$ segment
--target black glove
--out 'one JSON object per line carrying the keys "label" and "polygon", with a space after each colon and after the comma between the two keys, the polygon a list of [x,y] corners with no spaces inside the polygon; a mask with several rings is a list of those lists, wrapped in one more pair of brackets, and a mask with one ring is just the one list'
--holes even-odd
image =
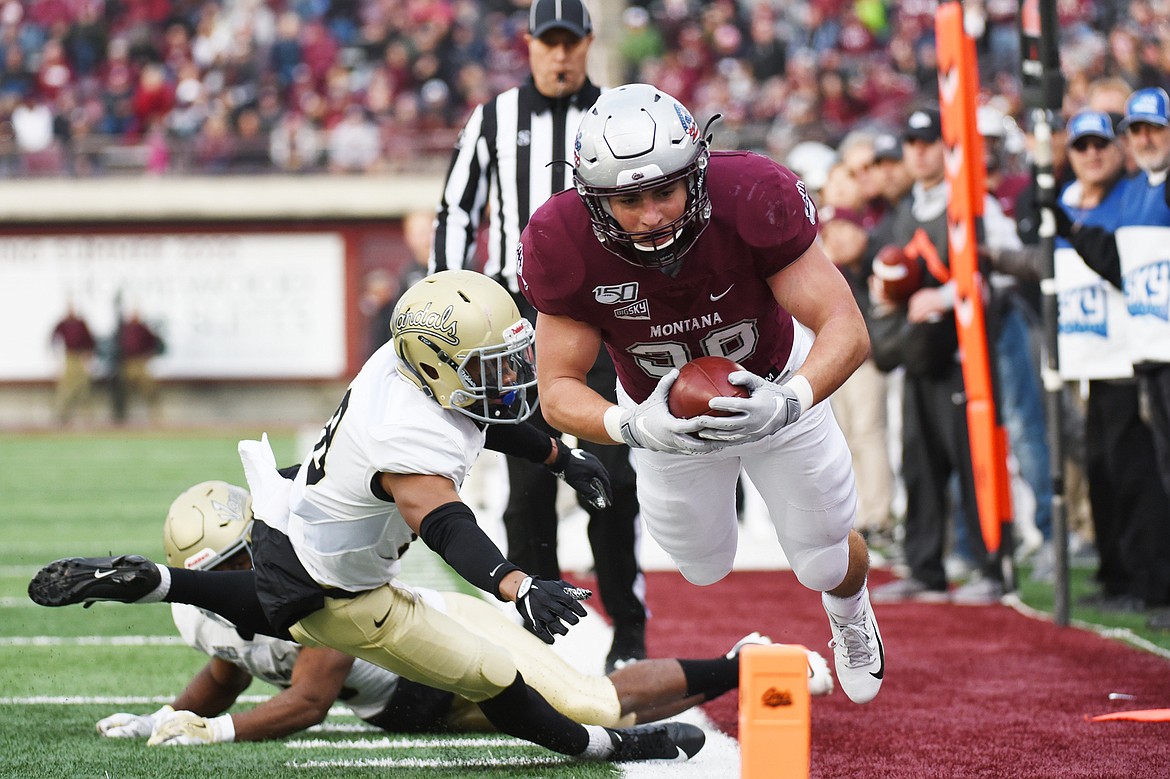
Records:
{"label": "black glove", "polygon": [[569,631],[562,621],[572,625],[578,623],[580,617],[586,616],[586,611],[578,601],[586,599],[592,595],[591,590],[575,587],[563,580],[552,581],[529,576],[522,581],[518,590],[515,603],[527,629],[547,644],[555,642],[553,634],[564,635]]}
{"label": "black glove", "polygon": [[555,461],[547,467],[577,492],[595,509],[604,509],[612,505],[613,495],[608,472],[595,455],[579,449],[570,449],[559,440],[556,444],[558,451]]}

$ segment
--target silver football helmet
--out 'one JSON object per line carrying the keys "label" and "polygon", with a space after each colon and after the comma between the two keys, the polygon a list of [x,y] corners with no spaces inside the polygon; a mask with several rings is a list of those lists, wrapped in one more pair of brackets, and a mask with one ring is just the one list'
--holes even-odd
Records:
{"label": "silver football helmet", "polygon": [[243,549],[251,553],[251,531],[254,520],[251,495],[246,489],[220,481],[205,481],[191,487],[178,496],[172,503],[165,520],[163,542],[168,566],[198,570],[211,570]]}
{"label": "silver football helmet", "polygon": [[[668,268],[675,265],[696,241],[710,219],[711,207],[706,184],[706,170],[709,158],[707,143],[691,114],[679,101],[649,84],[630,84],[603,93],[581,121],[575,143],[574,185],[588,208],[595,236],[606,248],[623,259],[641,267]],[[614,218],[608,200],[613,196],[656,188],[681,179],[686,180],[687,202],[683,215],[669,223],[649,231],[633,232],[624,230]]]}
{"label": "silver football helmet", "polygon": [[489,277],[475,271],[455,270],[434,273],[409,288],[399,299],[392,316],[390,328],[400,372],[444,408],[452,409],[484,423],[519,423],[535,411],[528,392],[536,386],[534,362],[534,329],[521,315],[510,293]]}

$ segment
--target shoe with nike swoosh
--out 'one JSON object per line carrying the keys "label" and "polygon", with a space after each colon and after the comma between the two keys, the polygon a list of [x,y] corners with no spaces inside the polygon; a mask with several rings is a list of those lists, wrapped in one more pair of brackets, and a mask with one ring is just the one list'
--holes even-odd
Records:
{"label": "shoe with nike swoosh", "polygon": [[826,610],[834,638],[828,644],[833,649],[837,675],[841,688],[853,702],[861,704],[871,701],[880,689],[884,675],[884,648],[867,589],[864,596],[862,614],[856,621],[842,622],[834,615]]}
{"label": "shoe with nike swoosh", "polygon": [[99,601],[135,602],[153,591],[160,584],[161,576],[156,565],[148,559],[138,555],[123,555],[112,557],[88,558],[65,558],[47,564],[34,575],[28,586],[29,597],[37,604],[52,607],[83,603],[87,605]]}
{"label": "shoe with nike swoosh", "polygon": [[678,762],[690,760],[705,744],[705,732],[693,724],[674,722],[659,722],[618,729],[605,728],[613,743],[613,752],[607,760],[614,762],[622,762],[652,760],[664,760]]}

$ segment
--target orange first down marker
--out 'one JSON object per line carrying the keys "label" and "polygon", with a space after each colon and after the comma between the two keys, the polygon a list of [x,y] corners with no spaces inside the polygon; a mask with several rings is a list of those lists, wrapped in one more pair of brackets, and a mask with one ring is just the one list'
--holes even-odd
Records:
{"label": "orange first down marker", "polygon": [[809,775],[811,736],[809,678],[807,651],[802,645],[747,645],[740,651],[739,730],[742,779],[807,779]]}

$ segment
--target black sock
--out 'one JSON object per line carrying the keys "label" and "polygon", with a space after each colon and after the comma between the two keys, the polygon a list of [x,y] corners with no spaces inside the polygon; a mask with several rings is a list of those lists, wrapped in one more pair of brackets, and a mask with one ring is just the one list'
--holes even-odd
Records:
{"label": "black sock", "polygon": [[479,707],[491,723],[502,732],[535,743],[562,754],[574,756],[581,755],[587,747],[589,740],[585,727],[571,720],[556,710],[537,692],[528,686],[518,672],[515,681],[497,696],[479,703]]}
{"label": "black sock", "polygon": [[706,700],[711,700],[739,686],[739,658],[730,659],[722,657],[702,660],[678,660],[687,683],[686,696],[703,695]]}
{"label": "black sock", "polygon": [[169,566],[171,577],[171,587],[164,599],[167,602],[189,604],[217,614],[234,624],[242,635],[259,634],[290,640],[291,636],[285,631],[272,626],[263,611],[256,593],[254,572],[250,570],[240,571],[193,571]]}

